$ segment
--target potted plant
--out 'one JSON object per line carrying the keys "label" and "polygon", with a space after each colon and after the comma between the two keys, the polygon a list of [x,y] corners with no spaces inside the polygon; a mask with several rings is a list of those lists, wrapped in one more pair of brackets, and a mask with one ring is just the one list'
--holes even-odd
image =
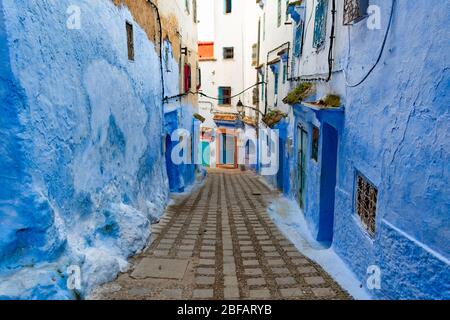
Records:
{"label": "potted plant", "polygon": [[287,117],[287,114],[284,113],[277,109],[272,109],[264,116],[262,120],[267,126],[272,128],[275,124],[279,123],[283,118]]}
{"label": "potted plant", "polygon": [[283,103],[287,104],[292,105],[299,103],[300,103],[315,92],[315,86],[311,83],[303,82],[305,83],[301,83],[295,88],[290,92],[288,94],[283,100]]}

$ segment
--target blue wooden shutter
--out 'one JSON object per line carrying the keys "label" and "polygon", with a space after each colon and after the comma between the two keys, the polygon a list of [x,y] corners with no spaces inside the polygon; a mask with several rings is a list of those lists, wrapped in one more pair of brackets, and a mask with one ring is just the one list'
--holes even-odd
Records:
{"label": "blue wooden shutter", "polygon": [[219,87],[218,97],[219,101],[219,105],[220,103],[222,106],[223,102],[223,88],[221,87]]}
{"label": "blue wooden shutter", "polygon": [[318,0],[316,7],[315,18],[314,32],[313,45],[314,48],[321,48],[325,44],[326,32],[327,13],[328,9],[328,0]]}

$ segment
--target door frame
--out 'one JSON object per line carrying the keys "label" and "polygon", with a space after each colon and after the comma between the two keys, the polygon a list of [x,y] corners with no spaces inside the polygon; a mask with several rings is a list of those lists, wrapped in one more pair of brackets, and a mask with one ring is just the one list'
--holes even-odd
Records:
{"label": "door frame", "polygon": [[[237,135],[237,131],[234,129],[222,128],[218,128],[216,131],[216,168],[237,169],[238,167],[238,160]],[[222,158],[221,157],[222,148],[223,148],[220,137],[223,134],[234,137],[234,163],[232,164],[224,164],[220,163]]]}
{"label": "door frame", "polygon": [[[309,136],[305,126],[298,122],[297,129],[297,172],[297,180],[298,184],[296,190],[296,197],[298,202],[301,209],[305,209],[306,195],[305,190],[306,192],[307,173],[306,175],[307,160],[307,156],[308,138]],[[306,138],[306,144],[304,142]]]}

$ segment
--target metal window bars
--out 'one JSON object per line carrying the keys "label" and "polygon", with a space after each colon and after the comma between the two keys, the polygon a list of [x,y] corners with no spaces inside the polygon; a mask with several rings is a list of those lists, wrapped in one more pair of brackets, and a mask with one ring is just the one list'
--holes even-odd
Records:
{"label": "metal window bars", "polygon": [[363,225],[369,234],[370,236],[374,237],[375,233],[376,223],[376,216],[377,198],[378,190],[365,178],[362,175],[358,174],[356,180],[356,211],[361,220]]}
{"label": "metal window bars", "polygon": [[344,0],[344,11],[343,24],[346,25],[350,25],[355,23],[359,21],[364,18],[367,14],[367,9],[369,4],[369,0]]}

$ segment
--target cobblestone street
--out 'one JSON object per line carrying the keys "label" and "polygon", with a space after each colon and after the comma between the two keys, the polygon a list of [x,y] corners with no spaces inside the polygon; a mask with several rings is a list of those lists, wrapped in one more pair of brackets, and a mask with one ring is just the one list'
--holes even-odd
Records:
{"label": "cobblestone street", "polygon": [[274,193],[258,180],[254,174],[249,172],[211,170],[202,186],[196,189],[190,194],[174,201],[159,224],[153,226],[152,242],[148,249],[131,261],[133,267],[126,273],[120,274],[116,281],[102,286],[91,298],[96,299],[346,299],[351,298],[320,267],[302,255],[278,230],[266,212],[266,207]]}

